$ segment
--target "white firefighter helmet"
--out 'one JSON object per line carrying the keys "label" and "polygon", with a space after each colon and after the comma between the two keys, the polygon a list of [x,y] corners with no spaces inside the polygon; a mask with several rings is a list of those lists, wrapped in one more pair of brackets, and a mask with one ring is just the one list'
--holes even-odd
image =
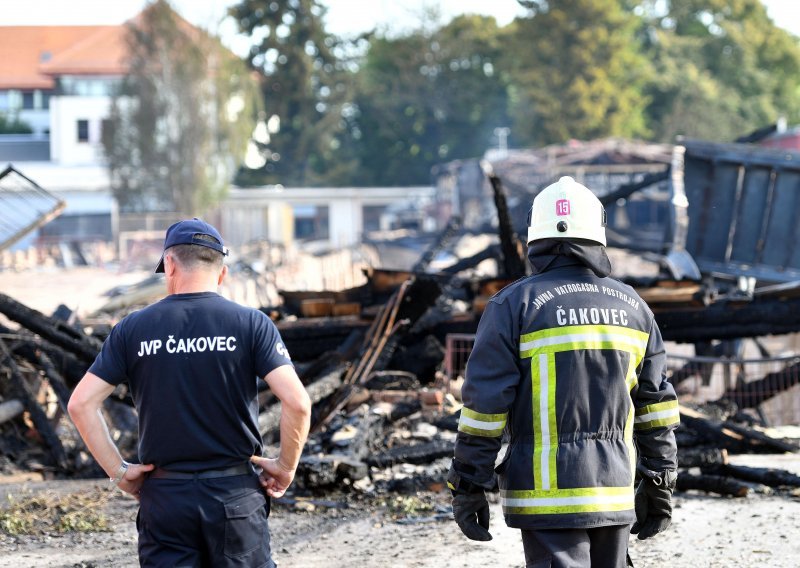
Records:
{"label": "white firefighter helmet", "polygon": [[604,208],[592,191],[575,181],[572,177],[565,176],[544,189],[534,198],[530,214],[527,242],[548,238],[567,239],[585,239],[606,246],[606,237],[605,233],[606,217]]}

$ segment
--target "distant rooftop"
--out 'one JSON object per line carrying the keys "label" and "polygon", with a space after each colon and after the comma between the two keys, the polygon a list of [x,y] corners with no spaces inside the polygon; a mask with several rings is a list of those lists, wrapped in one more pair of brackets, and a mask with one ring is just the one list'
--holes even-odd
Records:
{"label": "distant rooftop", "polygon": [[0,89],[52,89],[55,85],[54,74],[74,74],[111,75],[124,73],[123,59],[125,26],[0,26]]}

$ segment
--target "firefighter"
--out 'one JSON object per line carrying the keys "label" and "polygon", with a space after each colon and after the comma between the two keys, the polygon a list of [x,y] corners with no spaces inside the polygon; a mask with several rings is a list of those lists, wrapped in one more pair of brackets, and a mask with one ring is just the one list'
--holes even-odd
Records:
{"label": "firefighter", "polygon": [[[614,568],[625,566],[630,531],[645,539],[670,527],[677,463],[674,430],[679,423],[678,401],[672,386],[665,379],[665,349],[651,310],[632,288],[610,277],[611,267],[606,248],[604,207],[591,191],[569,177],[563,177],[536,196],[531,209],[527,243],[533,274],[508,285],[490,300],[481,319],[467,367],[457,441],[447,483],[453,495],[453,517],[464,534],[472,540],[489,541],[489,509],[484,490],[494,488],[496,472],[506,524],[521,531],[527,566]],[[498,466],[494,466],[505,435],[509,444]],[[634,491],[637,469],[641,480]]]}

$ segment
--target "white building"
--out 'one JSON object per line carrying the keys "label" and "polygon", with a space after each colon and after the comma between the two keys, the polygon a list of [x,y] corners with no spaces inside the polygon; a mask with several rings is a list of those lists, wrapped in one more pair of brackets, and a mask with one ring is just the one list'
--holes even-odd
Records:
{"label": "white building", "polygon": [[[28,246],[38,238],[57,239],[60,235],[72,241],[105,239],[121,242],[126,234],[147,230],[161,240],[165,227],[175,219],[163,214],[119,219],[111,193],[102,144],[103,127],[108,116],[113,92],[127,70],[125,64],[126,26],[0,26],[0,115],[8,121],[23,121],[33,132],[29,134],[0,134],[0,171],[8,163],[67,204],[63,214],[18,246]],[[433,187],[396,188],[266,188],[232,189],[229,198],[220,206],[217,221],[229,242],[237,244],[263,239],[289,245],[293,240],[318,241],[325,246],[344,247],[357,243],[364,232],[400,226],[407,222],[409,209],[431,202]]]}
{"label": "white building", "polygon": [[425,224],[429,216],[424,215],[425,207],[433,205],[435,188],[428,186],[400,187],[358,187],[284,188],[279,185],[257,188],[233,188],[219,209],[219,226],[229,244],[238,245],[264,238],[274,243],[288,244],[295,240],[319,241],[332,248],[343,248],[359,243],[364,232],[397,228],[402,224],[402,213],[412,209],[420,215],[413,220],[415,229],[433,229]]}

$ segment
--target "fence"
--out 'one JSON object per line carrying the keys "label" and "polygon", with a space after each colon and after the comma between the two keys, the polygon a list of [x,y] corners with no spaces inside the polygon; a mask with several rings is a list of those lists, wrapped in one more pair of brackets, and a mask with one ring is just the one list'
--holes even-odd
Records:
{"label": "fence", "polygon": [[[774,426],[800,423],[800,355],[782,357],[749,359],[719,358],[675,355],[667,355],[667,376],[683,402],[703,403],[723,399],[733,402],[742,410],[751,413],[765,425]],[[445,371],[450,380],[464,375],[468,358],[474,342],[474,334],[450,334],[446,336]]]}

